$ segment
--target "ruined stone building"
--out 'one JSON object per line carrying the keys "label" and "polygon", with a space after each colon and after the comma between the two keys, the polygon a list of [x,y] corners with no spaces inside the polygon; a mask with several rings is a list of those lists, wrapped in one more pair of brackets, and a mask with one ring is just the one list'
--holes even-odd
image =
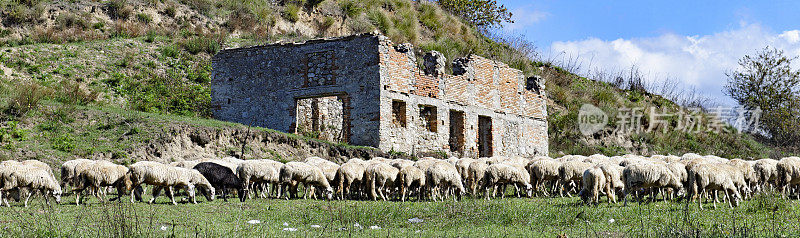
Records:
{"label": "ruined stone building", "polygon": [[374,147],[384,150],[416,154],[445,152],[452,156],[477,157],[500,156],[532,156],[548,154],[546,99],[544,92],[544,82],[537,77],[525,78],[522,72],[505,64],[474,55],[452,61],[452,74],[445,73],[446,60],[437,51],[424,54],[420,65],[410,44],[395,45],[385,36],[364,34],[338,38],[312,40],[302,43],[276,44],[223,50],[213,57],[213,70],[212,93],[215,118],[249,125],[269,128],[285,132],[303,134],[337,142]]}

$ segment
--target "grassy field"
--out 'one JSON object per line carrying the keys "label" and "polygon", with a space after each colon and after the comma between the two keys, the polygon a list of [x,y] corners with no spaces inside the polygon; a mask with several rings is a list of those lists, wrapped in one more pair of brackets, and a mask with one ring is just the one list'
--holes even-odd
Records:
{"label": "grassy field", "polygon": [[[487,201],[480,199],[465,199],[460,201],[428,202],[321,201],[309,200],[252,200],[242,203],[235,199],[224,202],[220,200],[190,204],[168,205],[168,200],[163,196],[154,204],[120,202],[100,203],[94,198],[89,206],[74,206],[74,197],[66,197],[61,205],[47,206],[42,199],[35,199],[29,207],[0,208],[0,228],[3,236],[23,237],[132,237],[285,237],[541,237],[553,237],[564,234],[570,237],[775,237],[796,236],[800,230],[797,201],[784,200],[771,196],[759,196],[734,209],[721,204],[717,210],[707,203],[706,210],[700,211],[695,204],[672,202],[659,202],[623,207],[619,204],[592,206],[582,205],[577,198],[510,198]],[[415,217],[422,222],[411,222]]]}

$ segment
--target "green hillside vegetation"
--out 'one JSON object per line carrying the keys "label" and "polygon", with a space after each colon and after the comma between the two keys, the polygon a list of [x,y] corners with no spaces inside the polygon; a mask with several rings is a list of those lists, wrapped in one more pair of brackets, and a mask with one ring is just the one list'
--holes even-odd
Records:
{"label": "green hillside vegetation", "polygon": [[[580,77],[552,64],[533,60],[535,49],[531,44],[512,38],[489,36],[439,7],[435,2],[403,0],[307,0],[269,1],[247,0],[163,0],[57,1],[35,0],[0,0],[1,13],[0,40],[0,157],[31,157],[57,162],[74,157],[89,157],[102,152],[124,161],[136,147],[158,140],[158,133],[149,133],[172,123],[191,122],[207,122],[221,128],[236,125],[210,120],[210,57],[222,48],[244,46],[379,31],[397,43],[409,42],[415,45],[419,56],[430,50],[440,51],[450,60],[470,54],[477,54],[504,62],[528,75],[542,75],[546,80],[551,157],[566,154],[682,154],[687,152],[746,158],[781,157],[785,152],[761,144],[747,134],[705,132],[697,134],[672,131],[668,133],[644,133],[618,136],[617,141],[583,137],[576,126],[578,108],[585,103],[598,105],[613,117],[620,107],[659,107],[676,111],[680,106],[664,98],[641,90],[624,90],[611,84]],[[108,126],[110,121],[123,121],[119,126]],[[612,124],[601,135],[611,135]],[[137,123],[124,123],[129,118]]]}

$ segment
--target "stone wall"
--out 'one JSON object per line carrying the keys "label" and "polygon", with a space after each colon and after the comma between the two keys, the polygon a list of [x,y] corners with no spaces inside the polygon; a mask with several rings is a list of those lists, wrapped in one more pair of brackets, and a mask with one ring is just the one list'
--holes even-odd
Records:
{"label": "stone wall", "polygon": [[[544,82],[539,79],[525,78],[521,72],[502,63],[474,55],[454,60],[453,75],[445,74],[442,69],[445,62],[442,55],[435,52],[425,55],[424,69],[418,68],[414,51],[408,44],[395,45],[386,38],[381,36],[379,49],[380,53],[381,85],[381,108],[380,149],[387,151],[396,151],[417,154],[424,152],[446,152],[453,156],[479,157],[479,133],[478,116],[485,116],[491,118],[491,154],[495,156],[525,156],[548,155],[546,110],[546,97],[542,94]],[[432,132],[426,127],[425,118],[421,113],[424,107],[435,106],[437,113],[437,132]],[[393,102],[406,103],[405,113],[407,117],[405,126],[394,123]],[[457,116],[463,112],[464,117],[463,122],[450,120],[451,112]],[[454,140],[463,139],[463,148],[453,148]],[[458,135],[450,135],[451,131],[458,131],[463,128],[463,138]],[[457,122],[451,127],[451,121]]]}
{"label": "stone wall", "polygon": [[297,128],[297,101],[306,98],[336,96],[342,103],[343,132],[347,142],[351,144],[377,147],[379,139],[379,72],[377,48],[378,40],[375,36],[356,35],[342,38],[315,40],[297,44],[280,44],[223,50],[213,57],[212,96],[215,118],[249,125],[265,127],[285,132],[295,133]]}
{"label": "stone wall", "polygon": [[491,139],[491,156],[525,156],[548,155],[546,109],[543,80],[535,77],[525,78],[521,72],[502,63],[473,55],[453,61],[453,74],[446,74],[444,56],[436,51],[424,55],[424,70],[418,67],[413,47],[409,44],[394,45],[385,36],[369,35],[356,35],[348,37],[310,41],[299,44],[279,44],[246,48],[224,50],[214,56],[212,90],[214,118],[295,133],[310,128],[321,138],[334,141],[344,141],[354,145],[374,146],[384,151],[397,151],[416,155],[432,152],[446,152],[452,156],[479,157],[479,117],[491,118],[482,123],[492,131],[482,137]]}

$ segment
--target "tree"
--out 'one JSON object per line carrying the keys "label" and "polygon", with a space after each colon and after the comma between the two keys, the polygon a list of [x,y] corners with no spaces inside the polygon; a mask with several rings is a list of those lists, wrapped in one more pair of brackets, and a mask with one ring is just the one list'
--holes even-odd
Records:
{"label": "tree", "polygon": [[472,25],[483,29],[498,26],[502,23],[505,22],[513,23],[512,14],[504,5],[498,3],[494,0],[438,0],[439,5],[444,9],[452,13],[461,17]]}
{"label": "tree", "polygon": [[754,110],[758,109],[762,111],[759,128],[765,132],[776,145],[795,145],[800,144],[800,110],[800,95],[798,89],[800,82],[800,71],[791,70],[791,63],[795,58],[786,57],[783,51],[770,47],[766,47],[754,56],[746,55],[738,61],[740,68],[730,73],[726,73],[729,79],[724,92],[731,97],[747,110]]}

